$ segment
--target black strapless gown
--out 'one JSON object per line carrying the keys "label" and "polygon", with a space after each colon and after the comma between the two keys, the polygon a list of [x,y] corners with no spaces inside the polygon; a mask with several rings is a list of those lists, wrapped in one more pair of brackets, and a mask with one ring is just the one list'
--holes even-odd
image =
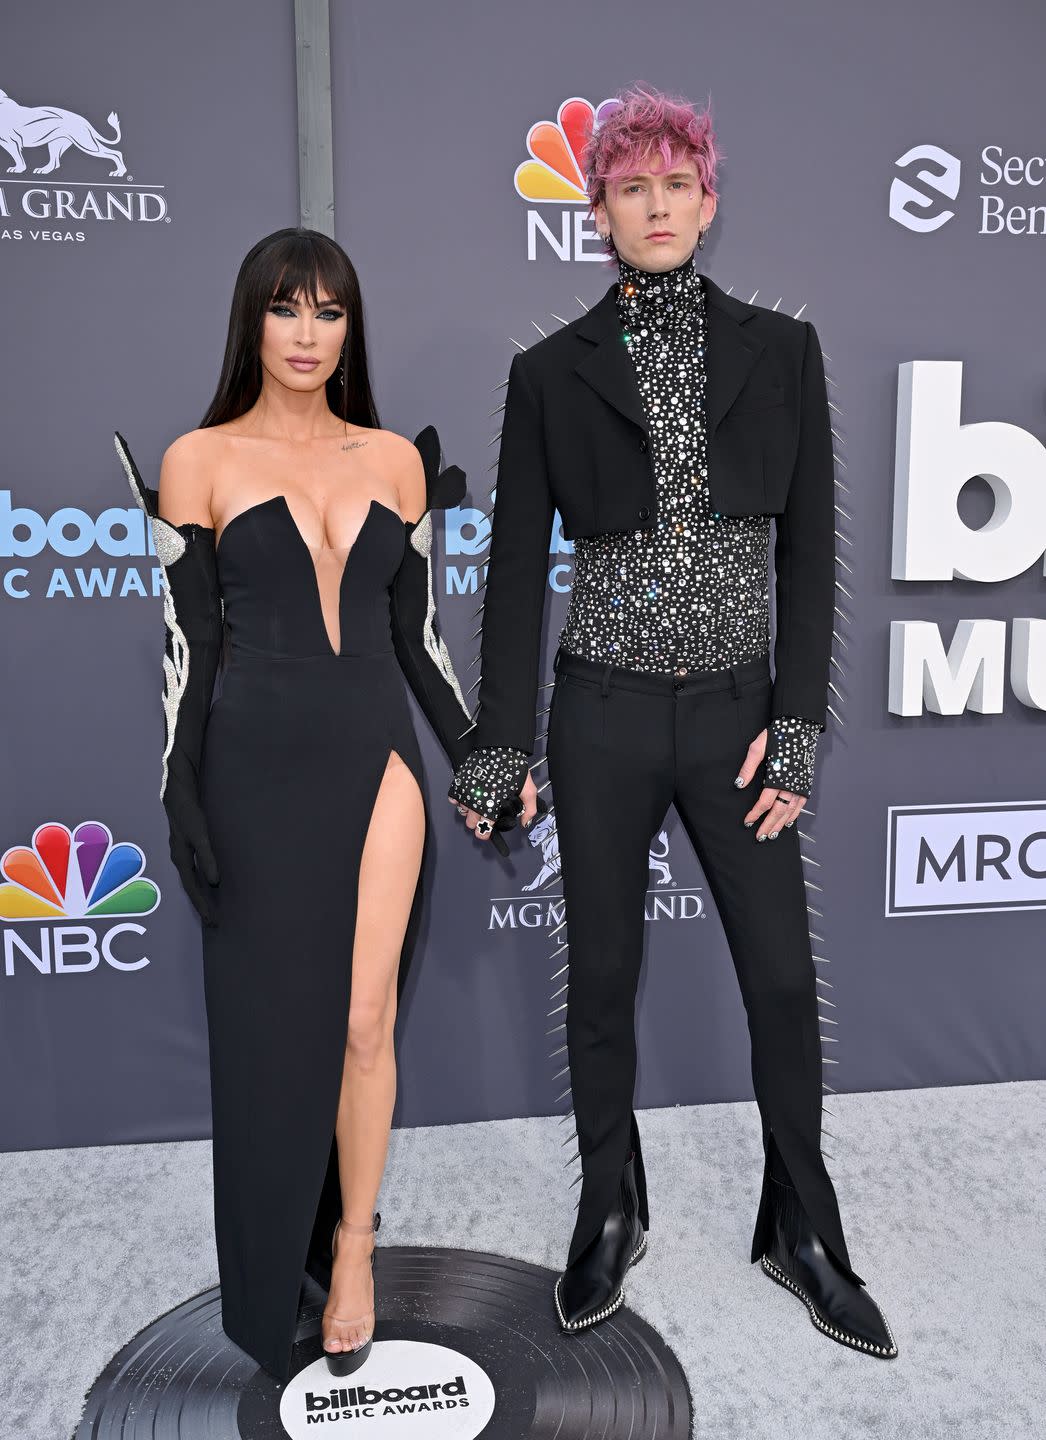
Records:
{"label": "black strapless gown", "polygon": [[[223,530],[216,556],[228,637],[228,665],[207,725],[200,790],[220,871],[217,927],[204,929],[204,964],[212,1092],[215,1226],[224,1330],[276,1378],[287,1379],[303,1277],[308,1271],[325,1287],[329,1282],[331,1234],[340,1211],[335,1126],[346,1040],[359,868],[368,825],[390,752],[396,751],[422,786],[420,754],[390,627],[389,587],[404,555],[405,524],[393,510],[374,500],[348,558],[339,589],[341,652],[334,653],[324,622],[312,556],[282,496],[240,512]],[[419,909],[419,885],[400,965],[401,987]]]}

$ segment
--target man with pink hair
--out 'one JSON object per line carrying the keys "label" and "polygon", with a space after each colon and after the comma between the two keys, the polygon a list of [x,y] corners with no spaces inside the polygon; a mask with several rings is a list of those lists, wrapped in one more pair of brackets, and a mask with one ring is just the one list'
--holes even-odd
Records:
{"label": "man with pink hair", "polygon": [[[450,795],[478,839],[535,810],[535,789],[529,771],[550,530],[556,508],[575,547],[574,583],[556,658],[547,753],[564,883],[570,967],[566,1032],[583,1183],[567,1265],[554,1290],[559,1323],[571,1333],[600,1322],[622,1303],[625,1273],[645,1254],[649,1216],[638,1125],[632,1109],[636,1063],[634,1008],[642,957],[649,846],[672,802],[695,848],[725,929],[747,1013],[765,1154],[763,1185],[751,1252],[768,1276],[800,1297],[821,1332],[865,1353],[891,1359],[898,1351],[885,1320],[850,1264],[837,1201],[820,1149],[822,1096],[819,1004],[796,823],[812,787],[817,735],[825,729],[834,601],[834,469],[822,355],[812,324],[730,298],[692,263],[717,212],[717,149],[709,115],[682,100],[639,88],[627,91],[588,142],[584,165],[596,227],[618,265],[618,281],[589,313],[513,359],[507,392],[484,608],[481,685],[473,751],[456,773]],[[771,517],[775,520],[776,630],[771,678],[768,561]]]}

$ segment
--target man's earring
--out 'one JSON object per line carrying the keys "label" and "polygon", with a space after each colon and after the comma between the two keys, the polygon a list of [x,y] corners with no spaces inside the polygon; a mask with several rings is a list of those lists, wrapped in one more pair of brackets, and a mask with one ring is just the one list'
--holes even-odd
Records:
{"label": "man's earring", "polygon": [[703,250],[705,245],[705,229],[702,229],[699,233],[697,244],[698,249]]}

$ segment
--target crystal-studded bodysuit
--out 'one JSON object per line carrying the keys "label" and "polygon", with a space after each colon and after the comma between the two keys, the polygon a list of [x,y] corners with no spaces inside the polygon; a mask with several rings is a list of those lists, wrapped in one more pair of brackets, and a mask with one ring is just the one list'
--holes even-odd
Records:
{"label": "crystal-studded bodysuit", "polygon": [[[657,274],[620,262],[618,308],[625,342],[634,365],[650,438],[657,498],[657,527],[576,538],[572,592],[560,641],[564,649],[591,660],[640,671],[681,674],[722,669],[769,653],[769,515],[729,516],[712,511],[707,484],[707,449],[705,428],[706,338],[705,296],[700,275],[690,260],[673,271]],[[767,784],[809,794],[819,723],[799,717],[777,717],[771,724],[766,757]]]}

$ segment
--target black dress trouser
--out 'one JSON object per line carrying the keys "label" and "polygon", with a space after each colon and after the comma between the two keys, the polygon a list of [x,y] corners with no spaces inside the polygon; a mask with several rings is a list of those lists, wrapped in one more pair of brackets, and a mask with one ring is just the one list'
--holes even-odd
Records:
{"label": "black dress trouser", "polygon": [[548,759],[564,885],[569,967],[566,1027],[571,1086],[583,1175],[578,1215],[567,1263],[574,1261],[598,1232],[617,1195],[622,1168],[634,1150],[643,1224],[648,1225],[645,1179],[633,1104],[636,1064],[634,1008],[643,952],[645,899],[649,878],[649,846],[673,801],[694,847],[722,921],[744,1001],[751,1040],[752,1072],[767,1159],[751,1255],[758,1259],[769,1240],[769,1157],[774,1143],[814,1226],[845,1272],[851,1274],[835,1193],[820,1151],[822,1082],[817,994],[797,825],[760,844],[742,821],[760,791],[756,781],[739,790],[733,783],[752,739],[770,722],[771,676],[766,657],[681,677],[636,672],[582,659],[560,648],[549,718]]}

